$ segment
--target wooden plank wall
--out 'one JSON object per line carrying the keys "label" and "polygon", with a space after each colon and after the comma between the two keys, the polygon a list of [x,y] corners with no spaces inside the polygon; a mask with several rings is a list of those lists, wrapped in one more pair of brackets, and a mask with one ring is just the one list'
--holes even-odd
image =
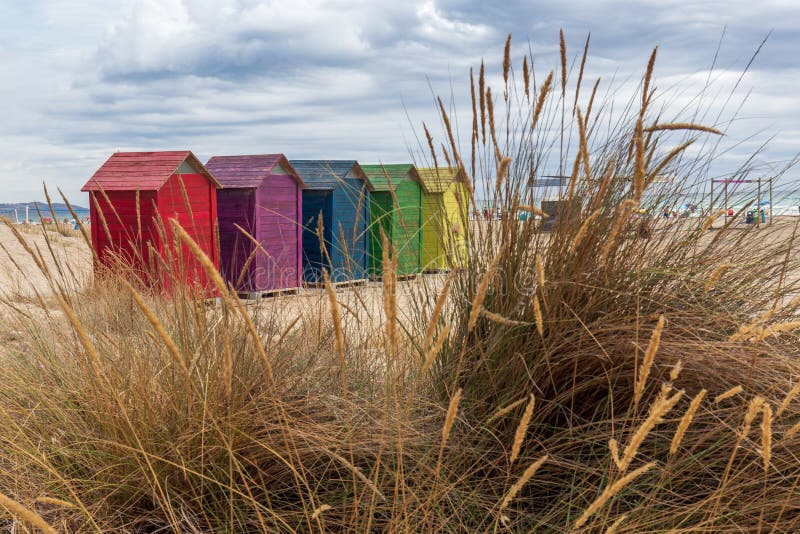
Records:
{"label": "wooden plank wall", "polygon": [[322,256],[320,249],[320,244],[317,232],[317,223],[319,214],[322,213],[324,226],[323,237],[329,252],[332,247],[331,241],[332,211],[332,191],[309,190],[302,193],[302,217],[301,221],[303,226],[302,240],[303,262],[303,280],[315,283],[322,281],[322,268],[330,270],[327,259]]}
{"label": "wooden plank wall", "polygon": [[301,245],[298,240],[298,227],[301,215],[298,200],[299,184],[290,175],[270,175],[257,191],[256,216],[256,237],[264,249],[257,254],[256,269],[254,275],[256,290],[261,291],[298,287],[300,283],[300,276],[301,267],[298,262],[298,250]]}
{"label": "wooden plank wall", "polygon": [[256,291],[252,274],[254,268],[249,269],[239,282],[241,273],[254,247],[253,241],[235,226],[239,225],[251,235],[255,236],[255,189],[237,189],[231,188],[218,191],[218,200],[217,204],[219,223],[220,259],[220,269],[224,279],[236,289],[243,291]]}

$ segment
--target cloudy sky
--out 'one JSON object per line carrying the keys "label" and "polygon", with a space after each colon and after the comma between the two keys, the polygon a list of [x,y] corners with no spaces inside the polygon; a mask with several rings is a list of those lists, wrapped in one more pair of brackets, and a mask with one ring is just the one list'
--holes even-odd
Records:
{"label": "cloudy sky", "polygon": [[516,64],[529,49],[541,74],[557,65],[558,29],[565,29],[571,56],[579,52],[588,31],[593,36],[586,77],[621,80],[640,78],[652,46],[660,45],[655,82],[660,87],[703,85],[723,31],[724,37],[713,77],[729,89],[767,33],[773,33],[737,92],[750,95],[726,141],[732,143],[731,160],[743,155],[769,137],[775,140],[758,160],[777,166],[800,150],[800,4],[793,0],[642,0],[638,2],[591,0],[556,1],[508,0],[499,3],[476,0],[119,0],[6,0],[0,4],[0,132],[0,202],[41,199],[41,182],[60,187],[74,200],[86,204],[79,188],[114,150],[192,149],[203,161],[216,154],[284,152],[291,158],[354,158],[364,162],[408,160],[409,148],[415,148],[414,129],[422,123],[437,124],[431,91],[450,97],[452,87],[456,107],[467,112],[470,104],[464,97],[469,69],[484,58],[496,77],[505,35],[512,31]]}

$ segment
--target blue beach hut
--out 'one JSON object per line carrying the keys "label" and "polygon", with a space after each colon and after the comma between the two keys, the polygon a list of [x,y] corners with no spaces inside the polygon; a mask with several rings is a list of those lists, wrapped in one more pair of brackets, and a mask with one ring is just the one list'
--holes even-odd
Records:
{"label": "blue beach hut", "polygon": [[[302,223],[303,277],[306,282],[317,283],[323,281],[322,268],[327,270],[333,283],[367,278],[369,226],[369,201],[371,186],[356,160],[291,160],[290,164],[297,172],[306,186],[302,193]],[[319,234],[320,222],[324,242],[320,243]]]}

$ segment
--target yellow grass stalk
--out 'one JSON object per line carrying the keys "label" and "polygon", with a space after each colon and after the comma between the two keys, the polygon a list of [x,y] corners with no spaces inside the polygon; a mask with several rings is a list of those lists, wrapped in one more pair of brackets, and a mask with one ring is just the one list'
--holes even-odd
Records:
{"label": "yellow grass stalk", "polygon": [[526,54],[523,58],[523,63],[522,67],[523,71],[524,87],[526,97],[530,102],[530,75],[528,63]]}
{"label": "yellow grass stalk", "polygon": [[512,34],[509,33],[506,40],[504,50],[503,69],[503,73],[504,83],[507,89],[511,62],[510,59],[510,50]]}
{"label": "yellow grass stalk", "polygon": [[616,159],[613,155],[611,161],[609,162],[598,187],[592,206],[595,209],[601,206],[612,180],[614,173],[616,163]]}
{"label": "yellow grass stalk", "polygon": [[397,323],[396,318],[397,310],[396,295],[397,267],[397,252],[392,246],[383,230],[381,228],[383,272],[383,304],[386,322],[385,327],[390,351],[392,355],[397,356]]}
{"label": "yellow grass stalk", "polygon": [[435,151],[433,142],[433,138],[424,122],[423,124],[423,128],[427,139],[430,152],[433,160],[434,168],[438,169],[438,164]]}
{"label": "yellow grass stalk", "polygon": [[656,353],[660,344],[661,336],[665,322],[664,315],[659,317],[658,322],[651,335],[651,337],[640,368],[638,371],[638,376],[635,384],[634,395],[634,403],[638,405],[645,388]]}
{"label": "yellow grass stalk", "polygon": [[598,78],[595,82],[589,101],[587,105],[586,118],[587,124],[592,110],[593,104],[601,78]]}
{"label": "yellow grass stalk", "polygon": [[789,322],[780,323],[769,326],[769,330],[773,333],[777,333],[790,332],[800,329],[800,321],[791,321]]}
{"label": "yellow grass stalk", "polygon": [[716,268],[709,277],[704,286],[705,292],[707,292],[711,290],[715,284],[721,277],[724,273],[731,269],[734,265],[730,263],[724,263]]}
{"label": "yellow grass stalk", "polygon": [[704,234],[713,224],[719,217],[725,214],[725,209],[720,209],[705,220],[703,224],[700,228],[700,234]]}
{"label": "yellow grass stalk", "polygon": [[47,274],[47,269],[41,261],[36,253],[29,245],[27,241],[16,228],[8,219],[2,218],[0,221],[8,227],[18,242],[33,260],[37,267],[43,274]]}
{"label": "yellow grass stalk", "polygon": [[660,174],[672,160],[682,153],[690,146],[694,143],[694,140],[689,140],[670,151],[649,173],[650,177],[654,178]]}
{"label": "yellow grass stalk", "polygon": [[539,216],[545,219],[550,217],[538,207],[534,205],[529,205],[521,204],[518,206],[518,210],[532,213]]}
{"label": "yellow grass stalk", "polygon": [[98,384],[108,384],[102,372],[102,366],[99,356],[86,331],[81,323],[75,314],[74,310],[60,294],[55,294],[60,306],[64,312],[78,337],[81,344],[88,355],[92,371]]}
{"label": "yellow grass stalk", "polygon": [[[454,424],[462,394],[462,390],[460,387],[450,400],[444,424],[442,430],[442,436],[439,454],[439,463],[440,465],[442,455],[448,441],[452,428]],[[439,465],[437,466],[437,472],[438,474]]]}
{"label": "yellow grass stalk", "polygon": [[577,529],[581,527],[587,522],[589,518],[599,510],[612,498],[620,491],[634,480],[651,469],[656,465],[654,461],[644,465],[629,473],[605,488],[603,492],[586,509],[578,519],[575,524],[574,528]]}
{"label": "yellow grass stalk", "polygon": [[197,243],[183,228],[176,219],[168,219],[173,232],[190,250],[195,258],[201,265],[209,278],[220,293],[220,296],[230,309],[235,309],[228,289],[218,270],[210,259]]}
{"label": "yellow grass stalk", "polygon": [[67,501],[55,498],[43,496],[42,497],[38,497],[34,500],[36,503],[47,504],[57,506],[64,508],[78,508],[75,504]]}
{"label": "yellow grass stalk", "polygon": [[732,397],[740,394],[743,392],[743,388],[741,385],[737,385],[718,395],[714,398],[714,403],[717,404],[723,401]]}
{"label": "yellow grass stalk", "polygon": [[501,248],[489,264],[487,271],[481,280],[477,288],[476,293],[473,299],[467,327],[467,331],[470,332],[474,329],[481,311],[488,289],[504,251]]}
{"label": "yellow grass stalk", "polygon": [[573,106],[573,115],[576,110],[583,78],[590,40],[590,33],[589,33],[586,40],[580,66],[578,78],[576,86],[575,95]]}
{"label": "yellow grass stalk", "polygon": [[[235,298],[235,303],[240,314],[244,319],[255,347],[264,364],[268,377],[271,383],[273,376],[271,363],[262,343],[256,328],[250,316],[239,299]],[[281,334],[276,344],[280,344],[289,332],[302,316],[298,315],[284,330]]]}
{"label": "yellow grass stalk", "polygon": [[147,304],[139,292],[126,280],[122,278],[120,280],[126,288],[133,298],[136,304],[145,316],[172,358],[173,361],[188,380],[192,377],[184,357],[162,323],[153,311]]}
{"label": "yellow grass stalk", "polygon": [[588,230],[594,222],[599,216],[603,210],[596,210],[588,216],[584,221],[579,229],[579,230],[569,245],[569,250],[574,253],[585,236]]}
{"label": "yellow grass stalk", "polygon": [[561,80],[562,96],[564,96],[566,87],[567,75],[567,54],[566,43],[564,33],[562,28],[559,33],[560,45],[561,73]]}
{"label": "yellow grass stalk", "polygon": [[324,504],[314,509],[311,519],[313,520],[317,520],[320,516],[322,514],[327,511],[331,510],[332,508],[329,504]]}
{"label": "yellow grass stalk", "polygon": [[800,393],[800,382],[799,382],[793,386],[784,398],[781,404],[774,415],[779,418],[783,413],[789,406],[794,398]]}
{"label": "yellow grass stalk", "polygon": [[432,345],[427,351],[421,372],[424,373],[431,367],[436,357],[440,352],[450,333],[450,325],[445,325],[439,333]]}
{"label": "yellow grass stalk", "polygon": [[323,447],[324,452],[334,459],[336,460],[346,467],[360,480],[373,491],[374,494],[378,497],[381,502],[386,502],[386,498],[374,483],[367,477],[364,474],[360,469],[341,455],[333,451]]}
{"label": "yellow grass stalk", "polygon": [[[645,176],[646,172],[645,163],[645,148],[642,126],[642,115],[640,115],[635,128],[634,135],[634,164],[633,187],[635,198],[638,202],[640,200],[645,188]],[[645,112],[643,108],[642,114]]]}
{"label": "yellow grass stalk", "polygon": [[225,399],[230,399],[233,382],[233,354],[230,336],[224,334],[222,335],[223,347],[223,390]]}
{"label": "yellow grass stalk", "polygon": [[[439,103],[440,113],[445,126],[446,131],[454,159],[458,167],[464,168],[464,166],[461,160],[455,140],[449,117],[441,99],[437,97],[438,103]],[[493,120],[490,115],[490,120]]]}
{"label": "yellow grass stalk", "polygon": [[476,168],[476,147],[479,137],[477,104],[475,90],[475,83],[473,69],[470,67],[470,89],[472,109],[473,119],[472,124],[471,147],[471,173],[474,177]]}
{"label": "yellow grass stalk", "polygon": [[540,253],[537,253],[535,259],[535,266],[537,277],[537,281],[540,293],[543,289],[545,284],[545,271],[542,256]]}
{"label": "yellow grass stalk", "polygon": [[[94,203],[96,209],[96,213],[100,221],[100,225],[103,229],[107,239],[108,239],[108,242],[113,242],[111,234],[106,219],[105,214],[103,211],[95,193],[90,191],[90,202]],[[97,222],[92,219],[92,224],[97,224]]]}
{"label": "yellow grass stalk", "polygon": [[536,323],[537,330],[541,338],[543,338],[543,329],[544,323],[538,296],[534,295],[533,298],[533,306]]}
{"label": "yellow grass stalk", "polygon": [[494,104],[492,96],[491,87],[487,86],[486,91],[486,97],[487,115],[489,124],[490,134],[494,148],[496,153],[499,153],[499,146],[497,140],[495,127]]}
{"label": "yellow grass stalk", "polygon": [[742,429],[740,433],[740,439],[746,438],[749,434],[753,422],[765,403],[766,402],[764,398],[760,396],[755,396],[750,401],[746,412]]}
{"label": "yellow grass stalk", "polygon": [[605,264],[611,251],[615,244],[618,235],[625,224],[629,222],[629,217],[634,208],[638,205],[638,201],[631,199],[627,199],[618,206],[617,211],[618,213],[615,222],[610,231],[600,255],[600,263]]}
{"label": "yellow grass stalk", "polygon": [[58,191],[64,203],[67,207],[72,217],[74,218],[78,225],[79,230],[82,236],[84,241],[87,245],[91,251],[94,259],[97,259],[97,252],[92,245],[92,242],[84,224],[80,220],[73,208],[72,204],[68,200],[62,190],[58,187]]}
{"label": "yellow grass stalk", "polygon": [[670,397],[659,396],[651,405],[646,419],[639,427],[631,438],[628,444],[625,448],[621,457],[619,466],[620,472],[625,472],[636,454],[641,444],[646,438],[655,426],[659,424],[663,421],[663,417],[674,407],[683,395],[685,391],[681,390]]}
{"label": "yellow grass stalk", "polygon": [[761,426],[762,436],[762,454],[764,469],[765,473],[768,471],[771,459],[772,443],[772,410],[770,404],[764,403],[762,410],[762,422]]}
{"label": "yellow grass stalk", "polygon": [[545,100],[552,87],[554,72],[550,71],[543,84],[539,92],[539,93],[534,111],[534,115],[531,126],[532,131],[536,126],[543,110]]}
{"label": "yellow grass stalk", "polygon": [[526,435],[535,404],[535,398],[533,394],[529,394],[529,401],[517,427],[515,432],[509,464],[513,464],[518,457]]}
{"label": "yellow grass stalk", "polygon": [[796,435],[796,434],[800,433],[800,422],[799,422],[795,424],[783,435],[784,439],[789,439]]}
{"label": "yellow grass stalk", "polygon": [[493,421],[498,419],[502,417],[507,414],[527,400],[524,398],[522,398],[496,411],[486,422],[487,425]]}
{"label": "yellow grass stalk", "polygon": [[430,346],[440,317],[446,303],[451,285],[457,271],[453,269],[447,278],[438,296],[431,314],[428,320],[428,326],[425,333],[423,344],[423,348],[427,350]]}
{"label": "yellow grass stalk", "polygon": [[52,527],[37,513],[31,510],[0,492],[0,506],[4,507],[15,516],[25,523],[40,530],[46,534],[57,534],[57,531]]}
{"label": "yellow grass stalk", "polygon": [[482,60],[479,75],[479,85],[478,89],[480,109],[480,116],[482,139],[484,146],[486,142],[486,130],[485,126],[486,122],[486,107],[485,84],[485,70],[484,63]]}
{"label": "yellow grass stalk", "polygon": [[506,508],[507,508],[522,488],[528,483],[531,478],[548,459],[549,455],[545,455],[529,465],[514,485],[510,489],[502,501],[499,508],[500,513]]}
{"label": "yellow grass stalk", "polygon": [[621,465],[621,461],[619,451],[619,444],[615,438],[610,438],[608,444],[609,449],[612,459],[619,470]]}
{"label": "yellow grass stalk", "polygon": [[678,378],[682,370],[683,366],[682,362],[680,359],[673,367],[671,371],[670,372],[669,379],[670,377],[670,382],[675,382]]}
{"label": "yellow grass stalk", "polygon": [[723,135],[725,134],[721,131],[712,127],[691,123],[666,123],[664,124],[656,124],[645,129],[644,131],[648,133],[652,132],[661,131],[689,130],[705,132],[719,135]]}
{"label": "yellow grass stalk", "polygon": [[652,76],[654,70],[654,66],[657,55],[658,47],[655,47],[650,56],[646,70],[643,84],[641,113],[642,117],[649,103],[649,95],[650,91],[649,89]]}
{"label": "yellow grass stalk", "polygon": [[581,157],[583,164],[584,174],[586,180],[591,180],[592,176],[590,162],[590,156],[588,146],[588,137],[585,120],[579,107],[577,111],[578,116],[579,132],[579,146]]}
{"label": "yellow grass stalk", "polygon": [[623,515],[616,519],[612,525],[606,530],[605,534],[617,534],[618,530],[621,525],[627,518],[627,514],[623,514]]}
{"label": "yellow grass stalk", "polygon": [[524,326],[530,324],[526,322],[509,319],[499,314],[494,313],[482,307],[480,314],[481,316],[485,317],[491,321],[505,326]]}
{"label": "yellow grass stalk", "polygon": [[326,269],[323,269],[323,275],[326,293],[328,298],[331,312],[332,321],[334,328],[336,347],[340,370],[343,378],[345,371],[344,335],[342,329],[339,305],[334,289],[331,283]]}
{"label": "yellow grass stalk", "polygon": [[496,182],[495,186],[497,191],[499,191],[503,182],[507,175],[509,167],[512,161],[510,157],[502,157],[500,160],[497,171]]}
{"label": "yellow grass stalk", "polygon": [[697,410],[705,397],[707,393],[707,389],[702,389],[692,400],[689,407],[684,414],[681,419],[672,440],[670,448],[670,454],[675,455],[684,437],[686,431],[690,425]]}

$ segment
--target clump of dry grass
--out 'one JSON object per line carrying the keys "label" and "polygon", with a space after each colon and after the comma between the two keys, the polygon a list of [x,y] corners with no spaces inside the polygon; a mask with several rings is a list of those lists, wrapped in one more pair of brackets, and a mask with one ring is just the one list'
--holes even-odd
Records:
{"label": "clump of dry grass", "polygon": [[[18,234],[55,298],[41,295],[24,306],[1,298],[15,329],[28,335],[23,350],[0,349],[4,378],[0,390],[0,503],[30,527],[71,531],[495,531],[644,532],[678,530],[795,530],[799,509],[793,481],[799,477],[800,427],[797,281],[798,256],[790,241],[763,241],[758,251],[744,245],[757,234],[724,227],[706,236],[710,212],[669,225],[652,216],[670,197],[692,190],[705,179],[710,160],[685,150],[718,133],[697,120],[654,108],[657,71],[653,52],[638,92],[618,117],[612,94],[580,91],[591,70],[586,40],[573,96],[564,33],[554,66],[538,89],[532,72],[515,82],[510,37],[504,53],[504,99],[493,102],[485,65],[473,83],[471,165],[475,194],[502,208],[504,220],[473,223],[466,265],[448,275],[401,282],[396,275],[398,252],[384,245],[384,286],[337,290],[329,283],[320,291],[270,303],[243,303],[216,275],[211,263],[175,223],[161,222],[206,272],[219,302],[204,303],[195,287],[183,285],[173,257],[164,257],[147,272],[114,260],[91,285],[76,293],[68,266],[51,262],[52,246],[39,251]],[[568,188],[548,218],[534,186],[547,172],[547,162],[574,162]],[[444,159],[463,167],[456,130],[438,100],[446,133]],[[426,128],[425,150],[438,162],[433,134]],[[171,290],[165,296],[152,280],[169,280]],[[655,179],[666,172],[676,178],[670,183]],[[561,92],[552,89],[557,68]]]}

